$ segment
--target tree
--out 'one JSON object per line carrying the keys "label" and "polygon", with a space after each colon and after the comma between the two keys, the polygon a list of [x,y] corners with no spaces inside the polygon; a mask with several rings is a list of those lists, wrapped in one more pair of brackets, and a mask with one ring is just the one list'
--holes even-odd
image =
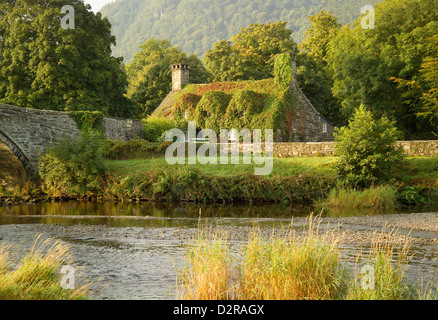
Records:
{"label": "tree", "polygon": [[331,39],[335,36],[336,32],[340,29],[342,25],[337,22],[338,18],[334,17],[331,11],[326,13],[323,9],[321,12],[315,15],[307,17],[312,24],[304,33],[304,38],[302,42],[299,46],[299,48],[305,51],[310,55],[321,61],[326,61],[326,57],[329,43]]}
{"label": "tree", "polygon": [[422,98],[425,88],[421,82],[421,65],[425,58],[434,56],[432,45],[429,39],[435,34],[438,27],[438,11],[430,8],[436,8],[435,0],[386,0],[376,5],[375,10],[375,29],[363,30],[358,19],[351,29],[347,26],[338,31],[329,43],[327,55],[327,60],[334,81],[332,90],[335,97],[341,101],[342,110],[345,115],[352,114],[356,106],[362,104],[369,108],[377,116],[385,115],[391,119],[395,119],[399,128],[403,131],[403,139],[430,138],[431,127],[416,116],[423,107],[424,102]]}
{"label": "tree", "polygon": [[420,77],[424,84],[425,89],[422,93],[423,106],[418,114],[421,117],[428,119],[432,127],[438,132],[438,57],[438,36],[436,33],[430,40],[433,46],[433,55],[429,57],[425,57],[421,66],[420,72],[421,76]]}
{"label": "tree", "polygon": [[215,44],[214,48],[207,52],[203,61],[206,67],[213,76],[213,81],[225,81],[248,80],[252,79],[259,80],[272,77],[275,60],[276,55],[282,53],[296,54],[298,50],[296,43],[291,39],[292,31],[286,28],[286,22],[279,21],[275,23],[257,24],[252,24],[246,28],[242,28],[239,33],[233,36],[230,41],[221,41]]}
{"label": "tree", "polygon": [[188,55],[180,50],[178,47],[172,47],[170,42],[165,39],[148,39],[141,47],[142,51],[136,54],[132,62],[127,66],[127,70],[129,82],[128,95],[138,107],[137,117],[144,118],[152,113],[171,90],[171,65],[177,63],[184,63],[190,65],[190,81],[194,83],[204,83],[208,81],[209,75],[202,63],[194,54]]}
{"label": "tree", "polygon": [[[90,11],[91,7],[78,0],[67,0],[62,2],[55,0],[5,0],[0,6],[0,101],[25,107],[73,111],[80,110],[101,111],[109,115],[128,116],[130,112],[129,104],[124,97],[127,85],[126,75],[121,65],[122,59],[111,57],[111,45],[115,45],[115,38],[111,34],[111,25],[107,19]],[[64,29],[61,24],[62,15],[61,8],[65,5],[71,5],[74,9],[74,29]]]}
{"label": "tree", "polygon": [[335,135],[335,150],[336,154],[339,158],[337,165],[337,171],[341,180],[349,180],[366,182],[377,181],[381,182],[386,181],[391,177],[394,167],[402,161],[403,157],[403,150],[397,146],[397,140],[400,134],[394,124],[385,117],[376,120],[373,116],[371,112],[361,105],[355,112],[347,127],[341,127]]}
{"label": "tree", "polygon": [[306,52],[303,52],[297,55],[297,79],[298,85],[309,99],[318,111],[326,117],[333,125],[338,126],[345,125],[348,119],[341,111],[340,102],[333,95],[332,90],[333,82],[328,69],[322,62]]}

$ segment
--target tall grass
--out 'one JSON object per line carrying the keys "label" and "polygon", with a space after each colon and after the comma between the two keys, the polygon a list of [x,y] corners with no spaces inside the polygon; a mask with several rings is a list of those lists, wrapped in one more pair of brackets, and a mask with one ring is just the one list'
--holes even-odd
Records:
{"label": "tall grass", "polygon": [[397,199],[397,191],[393,186],[384,185],[380,186],[371,186],[370,188],[362,190],[352,189],[343,189],[333,188],[330,192],[328,198],[324,201],[319,202],[319,206],[323,206],[338,208],[352,208],[350,209],[367,208],[386,209],[395,207]]}
{"label": "tall grass", "polygon": [[[64,289],[61,285],[61,277],[63,276],[60,272],[62,265],[72,265],[71,255],[69,251],[69,247],[59,241],[49,239],[42,241],[38,236],[29,252],[22,258],[14,268],[11,257],[16,249],[13,245],[2,243],[0,246],[0,299],[7,300],[54,300],[77,299],[87,299],[88,290],[90,283],[80,285],[72,289]],[[76,278],[79,274],[75,271]]]}
{"label": "tall grass", "polygon": [[[396,251],[396,246],[389,243],[391,236],[396,233],[394,229],[386,232],[376,233],[374,235],[373,241],[369,249],[365,252],[360,252],[357,257],[356,266],[371,265],[374,269],[374,289],[362,289],[359,282],[355,281],[348,292],[347,299],[360,300],[387,300],[412,299],[421,298],[415,287],[406,280],[406,274],[408,263],[411,258],[408,250],[411,243],[407,240],[400,245]],[[356,267],[355,274],[358,271]]]}
{"label": "tall grass", "polygon": [[[422,296],[416,288],[408,283],[405,276],[406,267],[409,260],[408,251],[410,244],[407,240],[399,251],[389,240],[391,233],[383,232],[374,236],[370,250],[358,252],[356,263],[353,267],[341,258],[342,236],[336,230],[323,231],[317,226],[313,225],[310,218],[308,228],[304,233],[292,232],[282,236],[277,235],[263,236],[257,228],[253,230],[245,243],[238,249],[218,233],[202,234],[187,248],[184,268],[178,272],[177,291],[177,299],[202,299],[215,300],[232,299],[251,300],[344,299],[387,299],[391,300],[406,299],[436,298],[437,294],[430,290]],[[373,289],[365,288],[361,282],[363,275],[358,271],[365,263],[374,269]]]}

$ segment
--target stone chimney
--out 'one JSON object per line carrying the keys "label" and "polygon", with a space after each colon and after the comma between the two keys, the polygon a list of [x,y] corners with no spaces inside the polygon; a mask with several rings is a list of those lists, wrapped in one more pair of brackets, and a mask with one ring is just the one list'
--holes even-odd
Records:
{"label": "stone chimney", "polygon": [[178,91],[182,90],[183,86],[189,83],[189,66],[186,64],[175,64],[173,65],[172,66],[172,91]]}

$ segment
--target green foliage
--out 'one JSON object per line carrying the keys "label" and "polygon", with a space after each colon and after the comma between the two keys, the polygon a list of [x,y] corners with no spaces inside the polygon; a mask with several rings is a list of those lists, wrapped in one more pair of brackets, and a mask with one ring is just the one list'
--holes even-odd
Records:
{"label": "green foliage", "polygon": [[275,60],[274,69],[274,76],[277,84],[284,87],[287,87],[292,83],[293,79],[293,74],[291,64],[291,59],[289,55],[290,54],[284,53],[277,55],[277,56]]}
{"label": "green foliage", "polygon": [[242,28],[256,22],[262,24],[280,20],[288,22],[287,28],[294,31],[294,39],[297,43],[301,41],[305,31],[311,25],[306,18],[324,10],[333,12],[334,16],[339,17],[339,22],[343,24],[350,23],[359,15],[361,7],[367,4],[374,5],[378,0],[326,0],[322,1],[292,0],[214,0],[210,1],[198,0],[169,0],[164,2],[160,0],[119,0],[105,6],[99,11],[110,20],[114,27],[113,31],[118,43],[114,50],[114,56],[122,56],[129,62],[138,50],[138,46],[147,39],[159,36],[170,40],[172,44],[176,45],[186,52],[192,52],[201,57],[220,39],[228,40]]}
{"label": "green foliage", "polygon": [[319,112],[327,118],[333,125],[338,126],[345,125],[348,118],[343,113],[339,102],[333,95],[332,91],[333,81],[330,75],[330,73],[324,62],[307,53],[301,53],[297,55],[297,80],[298,86],[303,92]]}
{"label": "green foliage", "polygon": [[397,199],[402,203],[411,205],[414,204],[421,204],[425,202],[427,200],[422,196],[420,194],[420,190],[421,192],[422,188],[415,186],[406,186],[398,190]]}
{"label": "green foliage", "polygon": [[119,160],[134,159],[144,159],[154,157],[159,157],[164,156],[165,152],[167,148],[172,142],[152,142],[136,139],[127,141],[105,140],[103,142],[103,152],[105,159]]}
{"label": "green foliage", "polygon": [[262,94],[251,90],[243,89],[234,94],[227,108],[224,120],[225,127],[230,129],[233,128],[239,130],[245,128],[260,128],[256,122],[257,116],[261,113],[265,106],[265,101],[267,97],[267,94]]}
{"label": "green foliage", "polygon": [[172,47],[170,41],[163,39],[149,39],[139,47],[143,50],[136,54],[133,60],[127,67],[129,82],[128,95],[137,106],[137,117],[144,118],[151,114],[159,105],[166,96],[172,90],[171,65],[177,63],[184,63],[190,65],[190,81],[197,83],[202,83],[207,82],[209,76],[201,62],[194,54],[188,55],[177,47]]}
{"label": "green foliage", "polygon": [[172,110],[172,114],[176,122],[179,123],[183,121],[187,116],[187,119],[195,119],[196,113],[196,107],[200,100],[201,100],[201,96],[193,93],[187,92],[183,92],[185,93],[180,94],[177,99],[176,99]]}
{"label": "green foliage", "polygon": [[[121,64],[122,58],[116,58],[111,55],[111,46],[115,44],[115,37],[111,35],[111,25],[107,19],[102,17],[100,13],[94,14],[89,6],[78,0],[67,0],[62,3],[51,0],[32,1],[24,0],[5,0],[0,5],[0,101],[24,107],[71,111],[87,110],[98,111],[112,115],[130,115],[130,104],[123,98],[127,85],[126,75]],[[60,12],[63,5],[72,5],[75,10],[75,29],[62,29],[60,19],[65,15]]]}
{"label": "green foliage", "polygon": [[335,135],[335,150],[336,154],[339,158],[337,165],[337,171],[341,179],[344,179],[350,175],[358,177],[363,177],[369,180],[377,179],[384,181],[390,179],[394,168],[398,164],[402,162],[403,156],[403,150],[397,146],[397,140],[399,133],[393,123],[384,117],[378,120],[374,119],[370,111],[361,105],[356,111],[349,123],[347,127],[342,127]]}
{"label": "green foliage", "polygon": [[175,124],[172,120],[162,117],[148,116],[146,119],[142,120],[144,124],[144,128],[145,134],[144,138],[151,142],[156,142],[160,140],[165,132],[171,129],[175,128]]}
{"label": "green foliage", "polygon": [[49,194],[54,195],[84,196],[90,193],[95,194],[101,193],[103,177],[105,170],[103,165],[102,140],[101,134],[93,130],[88,131],[81,131],[79,136],[72,138],[68,138],[52,146],[50,146],[46,154],[39,159],[39,171],[44,187]]}
{"label": "green foliage", "polygon": [[333,16],[332,12],[327,12],[327,13],[323,10],[317,14],[309,17],[308,18],[312,25],[305,31],[303,41],[299,47],[310,55],[320,60],[325,61],[327,58],[327,54],[328,46],[330,41],[342,25],[336,21],[339,19]]}
{"label": "green foliage", "polygon": [[221,41],[211,50],[207,52],[203,61],[215,81],[230,81],[254,79],[256,80],[265,79],[271,77],[273,73],[275,58],[277,54],[284,53],[295,54],[297,51],[297,46],[291,38],[292,31],[286,28],[286,22],[279,21],[275,23],[257,24],[252,24],[248,27],[242,29],[232,37],[231,42]]}
{"label": "green foliage", "polygon": [[430,37],[435,36],[438,25],[438,11],[430,8],[435,8],[436,0],[385,0],[375,5],[375,29],[362,29],[358,19],[351,28],[344,27],[337,32],[328,45],[327,61],[334,81],[332,89],[335,97],[341,101],[342,110],[345,115],[351,114],[356,106],[362,104],[369,108],[376,116],[384,115],[397,121],[397,126],[404,134],[403,139],[429,139],[434,137],[431,133],[431,128],[426,121],[419,120],[417,115],[424,107],[426,102],[423,98],[434,85],[421,78],[421,65],[437,55]]}
{"label": "green foliage", "polygon": [[363,190],[359,190],[352,188],[342,189],[344,188],[333,188],[330,193],[326,201],[321,205],[330,207],[354,209],[361,208],[377,208],[379,209],[394,208],[396,204],[397,194],[395,187],[388,185],[380,185],[378,186],[372,186]]}
{"label": "green foliage", "polygon": [[181,201],[210,202],[255,202],[259,201],[266,202],[274,202],[313,201],[325,195],[333,186],[334,180],[311,175],[267,177],[248,174],[243,174],[227,176],[210,175],[199,170],[186,167],[178,167],[173,170],[154,170],[138,174],[115,178],[109,183],[106,195],[118,199],[135,198],[148,200],[155,199]]}
{"label": "green foliage", "polygon": [[96,111],[69,111],[68,114],[75,122],[80,130],[88,131],[93,129],[103,133],[104,129],[103,122],[103,116],[102,112]]}
{"label": "green foliage", "polygon": [[223,120],[223,116],[226,111],[231,98],[231,96],[221,91],[207,91],[203,96],[197,105],[196,109],[195,118],[198,127],[211,129],[217,132],[222,128]]}
{"label": "green foliage", "polygon": [[[219,82],[203,85],[189,85],[177,96],[173,110],[175,119],[178,124],[187,110],[188,120],[195,120],[198,127],[214,129],[217,133],[219,129],[261,129],[263,137],[265,129],[281,129],[284,139],[290,138],[292,119],[296,112],[294,98],[288,87],[278,86],[274,78],[255,81]],[[193,113],[193,107],[196,102],[196,109]]]}

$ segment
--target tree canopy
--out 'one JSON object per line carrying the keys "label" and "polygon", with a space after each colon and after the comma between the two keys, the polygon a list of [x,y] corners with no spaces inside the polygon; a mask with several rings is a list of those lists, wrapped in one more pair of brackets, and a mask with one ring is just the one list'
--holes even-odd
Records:
{"label": "tree canopy", "polygon": [[286,22],[279,21],[274,23],[260,24],[253,24],[240,30],[240,32],[233,36],[231,41],[221,41],[216,44],[213,49],[207,52],[203,61],[206,67],[212,75],[214,81],[258,80],[272,77],[276,54],[287,53],[293,55],[297,53],[297,46],[291,37],[292,31],[286,28]]}
{"label": "tree canopy", "polygon": [[[89,6],[78,0],[68,0],[64,1],[48,0],[33,1],[29,0],[5,0],[0,5],[0,101],[20,106],[41,109],[66,110],[70,111],[83,110],[100,111],[115,116],[130,115],[129,103],[124,96],[127,85],[126,76],[121,66],[122,59],[111,57],[111,45],[115,45],[115,38],[111,34],[111,26],[108,20],[99,13],[95,14],[91,11]],[[60,9],[65,5],[71,5],[74,9],[74,29],[64,29],[61,24],[61,20],[64,15]]]}
{"label": "tree canopy", "polygon": [[172,84],[170,68],[172,64],[181,63],[190,65],[190,80],[194,83],[206,83],[209,79],[209,75],[196,55],[192,54],[188,55],[177,47],[171,45],[170,41],[163,39],[150,39],[140,46],[142,50],[136,54],[132,62],[126,66],[129,82],[128,95],[137,106],[137,117],[144,118],[153,112],[171,90]]}
{"label": "tree canopy", "polygon": [[404,132],[403,139],[418,139],[431,138],[431,129],[427,122],[418,117],[419,112],[429,118],[433,115],[423,108],[435,105],[428,98],[434,95],[434,83],[423,67],[433,62],[428,71],[433,74],[434,57],[436,57],[436,48],[430,39],[435,36],[438,29],[438,11],[434,0],[385,0],[375,5],[375,29],[362,29],[358,19],[351,28],[347,26],[343,27],[330,42],[326,60],[327,59],[334,83],[332,89],[335,97],[340,100],[343,114],[349,116],[359,104],[365,105],[377,116],[387,115],[390,119],[396,119],[398,128]]}

